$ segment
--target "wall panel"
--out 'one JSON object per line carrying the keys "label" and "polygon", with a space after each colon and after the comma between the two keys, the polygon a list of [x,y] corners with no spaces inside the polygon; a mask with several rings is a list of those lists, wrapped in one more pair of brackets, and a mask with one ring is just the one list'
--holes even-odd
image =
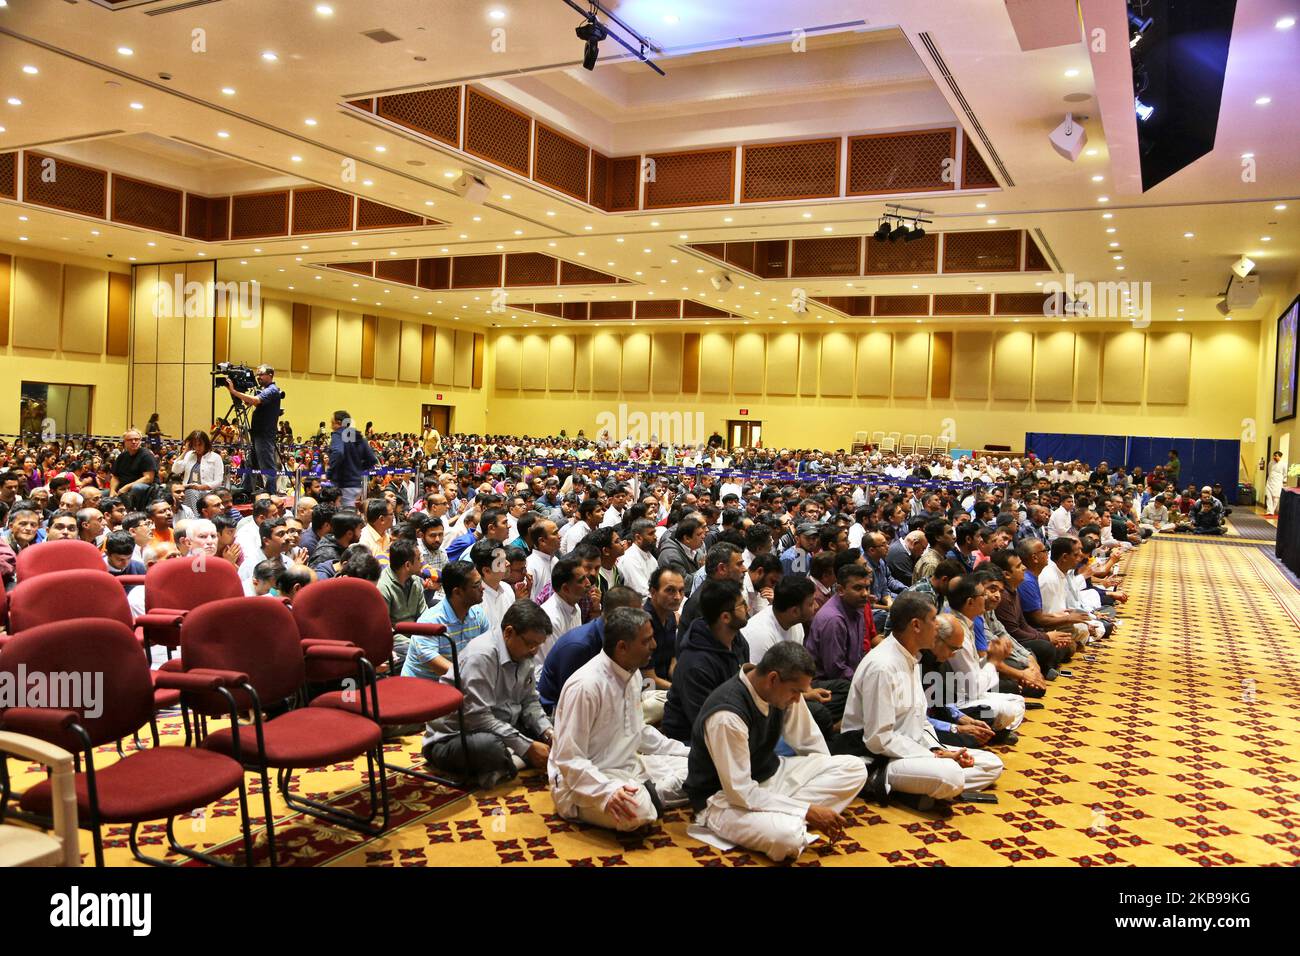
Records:
{"label": "wall panel", "polygon": [[857,357],[856,393],[860,397],[888,397],[891,393],[891,377],[893,336],[887,331],[869,331],[858,336]]}
{"label": "wall panel", "polygon": [[767,350],[766,377],[766,393],[770,395],[794,395],[797,389],[800,346],[799,334],[795,332],[770,333]]}
{"label": "wall panel", "polygon": [[521,386],[524,390],[543,391],[547,388],[548,355],[547,337],[534,333],[524,335],[522,342]]}
{"label": "wall panel", "polygon": [[376,317],[372,315],[362,315],[361,320],[361,357],[359,374],[363,378],[372,380],[375,376],[375,361],[377,322]]}
{"label": "wall panel", "polygon": [[1075,401],[1080,404],[1090,404],[1098,401],[1100,380],[1100,332],[1078,332],[1075,338]]}
{"label": "wall panel", "polygon": [[212,387],[209,364],[191,363],[182,366],[184,390],[183,421],[184,433],[197,427],[207,431],[214,417],[213,405],[218,396],[225,404],[217,411],[222,414],[229,406],[229,399],[224,389],[218,395]]}
{"label": "wall panel", "polygon": [[1146,336],[1143,332],[1131,329],[1121,332],[1106,332],[1103,349],[1102,400],[1107,403],[1137,403],[1141,401],[1142,391]]}
{"label": "wall panel", "polygon": [[953,331],[940,331],[932,334],[930,341],[930,397],[937,399],[948,399],[951,395],[953,372]]}
{"label": "wall panel", "polygon": [[929,332],[900,332],[895,335],[892,394],[896,398],[926,398],[929,374]]}
{"label": "wall panel", "polygon": [[582,393],[592,388],[592,355],[593,351],[592,336],[586,333],[580,333],[574,336],[575,367],[574,378],[574,389]]}
{"label": "wall panel", "polygon": [[375,361],[374,375],[377,380],[392,381],[397,379],[399,367],[401,324],[400,320],[381,316],[377,318],[375,348]]}
{"label": "wall panel", "polygon": [[419,379],[421,356],[421,328],[420,323],[401,321],[398,375],[400,381],[418,383]]}
{"label": "wall panel", "polygon": [[471,387],[474,375],[474,332],[458,330],[454,332],[453,355],[453,386],[459,388],[467,388]]}
{"label": "wall panel", "polygon": [[437,326],[435,334],[433,382],[437,385],[451,386],[454,380],[454,334],[452,330]]}
{"label": "wall panel", "polygon": [[732,356],[733,346],[731,333],[712,331],[701,336],[700,391],[706,393],[729,394],[731,390]]}
{"label": "wall panel", "polygon": [[821,347],[821,334],[816,332],[802,332],[800,336],[797,394],[811,397],[818,395],[818,377]]}
{"label": "wall panel", "polygon": [[[363,343],[363,322],[361,314],[351,312],[339,311],[337,317],[337,326],[335,368],[335,374],[345,376],[358,376],[362,375]],[[370,363],[373,370],[373,358]]]}
{"label": "wall panel", "polygon": [[592,381],[592,390],[613,392],[618,390],[621,378],[621,341],[616,334],[608,332],[598,332],[593,335],[592,348],[592,360],[593,364]]}
{"label": "wall panel", "polygon": [[[160,363],[180,363],[185,360],[186,348],[187,307],[196,314],[202,311],[204,301],[208,299],[208,290],[203,278],[211,279],[211,269],[207,269],[207,275],[194,281],[200,282],[199,301],[192,300],[186,290],[187,268],[185,263],[160,264],[158,275],[158,289],[156,361]],[[179,408],[175,411],[178,417],[182,413]],[[160,397],[164,394],[160,383]]]}
{"label": "wall panel", "polygon": [[291,306],[291,319],[290,370],[295,373],[307,372],[310,357],[311,308],[308,304],[293,302]]}
{"label": "wall panel", "polygon": [[420,380],[421,384],[431,384],[433,377],[436,331],[435,327],[427,325],[421,325],[421,359]]}
{"label": "wall panel", "polygon": [[[215,298],[216,262],[211,262],[187,263],[185,275],[186,283],[198,283],[202,288],[202,301],[195,315],[186,315],[184,349],[180,362],[211,362],[214,337],[214,319],[216,312]],[[227,298],[239,298],[237,294]]]}
{"label": "wall panel", "polygon": [[836,331],[826,333],[822,338],[821,357],[820,389],[823,396],[847,397],[853,394],[855,356],[853,336],[843,332]]}
{"label": "wall panel", "polygon": [[497,337],[495,344],[495,388],[514,391],[520,387],[520,369],[521,347],[520,340],[512,333],[505,333]]}
{"label": "wall panel", "polygon": [[133,325],[131,356],[134,363],[150,363],[157,361],[157,312],[159,307],[158,279],[159,271],[157,266],[138,266],[133,269],[134,297],[132,320]]}
{"label": "wall panel", "polygon": [[1022,330],[998,332],[994,352],[993,397],[998,400],[1027,401],[1030,395],[1034,338],[1031,332]]}
{"label": "wall panel", "polygon": [[733,391],[738,394],[762,394],[766,339],[763,333],[755,331],[738,332],[735,337],[733,369]]}
{"label": "wall panel", "polygon": [[[228,321],[228,361],[240,364],[256,365],[263,361],[263,332],[266,321],[266,315],[270,300],[262,300],[259,307],[250,315],[244,318],[231,317]],[[288,368],[284,364],[276,368]],[[276,364],[268,358],[264,360]]]}
{"label": "wall panel", "polygon": [[152,413],[156,410],[157,398],[157,364],[134,365],[131,370],[131,402],[127,425],[143,431]]}
{"label": "wall panel", "polygon": [[[0,254],[0,348],[8,346],[10,335],[10,310],[13,273],[13,257],[6,254]],[[128,323],[129,321],[129,299],[128,301]]]}
{"label": "wall panel", "polygon": [[58,349],[62,293],[62,267],[60,263],[16,256],[13,281],[13,344],[18,347],[51,350]]}
{"label": "wall panel", "polygon": [[1034,380],[1034,398],[1039,401],[1071,401],[1073,397],[1075,346],[1075,335],[1072,331],[1059,330],[1037,333],[1035,347]]}
{"label": "wall panel", "polygon": [[335,371],[337,352],[338,310],[313,305],[310,310],[310,330],[307,372],[314,374],[331,374]]}
{"label": "wall panel", "polygon": [[548,387],[552,391],[570,392],[574,388],[574,341],[572,336],[564,333],[550,335],[547,368]]}
{"label": "wall panel", "polygon": [[[261,319],[261,361],[269,364],[281,371],[291,368],[293,337],[293,311],[292,304],[286,301],[263,299]],[[242,360],[232,349],[232,357],[238,360]]]}
{"label": "wall panel", "polygon": [[1149,367],[1147,379],[1147,402],[1154,404],[1186,404],[1188,400],[1191,362],[1191,335],[1187,332],[1166,332],[1149,334]]}
{"label": "wall panel", "polygon": [[61,350],[99,355],[104,352],[108,310],[108,274],[104,271],[67,264],[63,271],[62,330]]}
{"label": "wall panel", "polygon": [[[129,275],[118,273],[108,273],[108,293],[105,353],[110,356],[124,357],[129,355],[130,333],[131,280]],[[7,289],[0,282],[0,325],[6,325],[8,300]],[[0,345],[6,344],[0,336]]]}
{"label": "wall panel", "polygon": [[[184,411],[183,398],[185,365],[178,363],[160,363],[155,366],[157,387],[155,406],[150,412],[159,412],[159,425],[164,433],[170,435],[185,434],[183,417]],[[143,420],[147,423],[147,417]]]}
{"label": "wall panel", "polygon": [[681,389],[683,346],[683,334],[676,332],[655,332],[652,347],[651,372],[651,391],[663,395],[678,395]]}
{"label": "wall panel", "polygon": [[956,331],[954,341],[952,368],[953,380],[952,397],[961,400],[987,400],[989,396],[990,361],[993,347],[993,334],[986,331]]}
{"label": "wall panel", "polygon": [[650,375],[651,337],[649,333],[641,332],[632,332],[625,335],[623,342],[621,385],[622,391],[629,393],[643,393],[649,390]]}

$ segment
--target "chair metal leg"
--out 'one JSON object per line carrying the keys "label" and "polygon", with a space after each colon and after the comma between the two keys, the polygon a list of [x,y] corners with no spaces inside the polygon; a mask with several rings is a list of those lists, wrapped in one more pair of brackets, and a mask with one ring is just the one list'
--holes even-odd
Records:
{"label": "chair metal leg", "polygon": [[270,864],[273,868],[278,865],[275,842],[274,821],[271,803],[271,796],[272,790],[267,769],[266,767],[259,768],[264,806],[264,818]]}

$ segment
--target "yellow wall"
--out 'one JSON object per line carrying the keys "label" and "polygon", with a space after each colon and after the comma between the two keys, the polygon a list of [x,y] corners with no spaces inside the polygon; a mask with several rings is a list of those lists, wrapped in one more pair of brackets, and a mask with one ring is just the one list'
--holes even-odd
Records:
{"label": "yellow wall", "polygon": [[[1259,324],[1260,343],[1257,373],[1257,402],[1253,415],[1255,422],[1256,442],[1247,460],[1251,467],[1259,501],[1263,503],[1263,489],[1266,473],[1258,468],[1260,459],[1269,454],[1269,440],[1271,436],[1271,450],[1277,451],[1283,436],[1290,436],[1289,454],[1286,460],[1289,465],[1300,462],[1300,416],[1273,425],[1273,407],[1276,361],[1277,317],[1300,292],[1300,271],[1289,282],[1288,291],[1276,302],[1275,314],[1262,320]],[[1247,447],[1243,442],[1243,456]]]}
{"label": "yellow wall", "polygon": [[[422,323],[380,315],[400,324],[390,371],[385,371],[381,344],[377,349],[374,378],[337,373],[338,369],[360,369],[361,338],[352,313],[338,309],[339,303],[288,292],[268,291],[262,294],[260,312],[245,319],[234,317],[229,320],[229,358],[252,366],[264,361],[276,366],[276,381],[285,392],[284,414],[300,437],[314,435],[318,421],[328,421],[333,410],[348,410],[358,425],[372,420],[377,431],[419,432],[422,404],[453,405],[452,426],[457,431],[484,432],[484,390],[439,383],[436,379],[458,379],[463,362],[434,361],[433,383],[420,384]],[[334,368],[336,372],[293,372],[287,357],[292,351],[292,302],[310,306],[312,336],[308,342],[309,368]],[[219,416],[230,406],[224,391],[217,393]],[[441,329],[438,343],[454,341],[454,329]],[[402,362],[399,354],[404,344],[417,352]],[[414,381],[405,381],[399,369],[413,370]]]}
{"label": "yellow wall", "polygon": [[[858,430],[940,435],[950,418],[957,448],[1001,443],[1021,450],[1026,431],[1237,438],[1256,405],[1257,323],[1156,323],[1144,333],[1120,326],[1091,323],[1077,328],[1088,334],[1106,328],[1118,337],[1113,348],[1101,349],[1091,377],[1101,388],[1077,382],[1065,392],[1075,396],[1086,390],[1134,397],[1135,401],[1042,401],[1035,377],[1011,383],[1010,394],[1028,394],[1030,399],[1000,399],[997,383],[1008,375],[996,374],[986,399],[895,398],[929,379],[928,352],[914,325],[784,327],[760,345],[755,339],[709,340],[712,330],[702,328],[700,394],[681,395],[676,391],[497,389],[498,373],[513,381],[513,362],[530,363],[549,353],[545,343],[524,338],[566,334],[542,329],[490,336],[487,363],[489,431],[505,433],[552,434],[561,429],[595,435],[601,413],[618,414],[619,403],[627,403],[630,412],[704,413],[705,437],[747,408],[749,419],[763,421],[765,446],[847,448]],[[963,357],[974,354],[1001,373],[1031,362],[1035,342],[1026,343],[1025,331],[1060,334],[1060,324],[1024,322],[997,326],[993,348],[967,347],[960,338],[952,359],[955,381],[978,376]],[[628,351],[610,339],[630,332],[596,329],[587,349],[574,331],[575,347],[563,346],[562,353],[595,356],[591,380],[618,381],[627,371]],[[1163,367],[1151,376],[1150,359],[1172,353],[1164,345],[1170,332],[1190,335],[1190,374],[1185,384]],[[880,387],[879,350],[857,348],[859,336],[880,336],[892,330],[895,335],[892,389]],[[1148,398],[1179,396],[1185,388],[1186,403],[1162,404]],[[1123,375],[1107,389],[1107,372],[1112,363]],[[640,378],[641,348],[631,351]],[[800,362],[794,385],[788,367]],[[830,397],[825,391],[844,392],[857,397]],[[497,354],[503,347],[507,357],[498,369]],[[945,329],[942,325],[926,325],[926,332]],[[803,374],[809,361],[819,365]],[[581,365],[574,378],[584,381]]]}
{"label": "yellow wall", "polygon": [[[107,286],[108,272],[127,272],[122,266],[76,256],[62,256],[46,250],[31,250],[20,244],[0,243],[0,252],[18,259],[25,258],[47,264],[45,271],[58,271],[58,281],[48,285],[30,300],[16,302],[22,314],[14,312],[15,296],[21,296],[12,272],[9,287],[9,344],[0,348],[0,433],[8,435],[19,429],[21,382],[26,381],[88,385],[93,388],[89,421],[92,433],[118,433],[127,426],[127,397],[130,372],[128,358],[103,355],[102,340],[94,352],[74,351],[95,339],[95,316],[86,313],[100,301],[98,285]],[[14,343],[23,339],[23,330],[42,325],[48,328],[47,347],[26,347]],[[70,267],[70,295],[65,295],[64,272]]]}

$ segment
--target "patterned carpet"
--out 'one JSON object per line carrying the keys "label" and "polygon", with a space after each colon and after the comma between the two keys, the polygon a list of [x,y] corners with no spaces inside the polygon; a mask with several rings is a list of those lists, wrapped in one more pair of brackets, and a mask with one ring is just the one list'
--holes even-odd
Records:
{"label": "patterned carpet", "polygon": [[[947,820],[901,807],[850,806],[848,833],[836,844],[817,843],[796,862],[801,866],[1006,866],[1300,865],[1300,751],[1287,731],[1300,690],[1300,595],[1257,545],[1164,535],[1139,549],[1128,561],[1127,586],[1131,597],[1116,635],[1052,685],[1043,710],[1029,712],[1017,747],[1000,750],[1008,768],[996,787],[998,805],[959,805]],[[395,827],[378,840],[291,818],[276,828],[295,865],[388,866],[769,866],[764,858],[739,849],[723,853],[686,837],[687,813],[678,810],[649,832],[627,838],[558,819],[541,775],[529,772],[512,784],[460,800],[432,785],[393,782]],[[234,801],[224,801],[203,818],[176,827],[182,842],[207,848],[238,837]],[[361,777],[345,765],[303,775],[307,792],[347,799]],[[109,827],[109,864],[131,864],[123,830]],[[416,737],[389,748],[398,761],[419,757]],[[19,790],[39,778],[29,769],[14,780]],[[160,827],[146,834],[156,850]]]}

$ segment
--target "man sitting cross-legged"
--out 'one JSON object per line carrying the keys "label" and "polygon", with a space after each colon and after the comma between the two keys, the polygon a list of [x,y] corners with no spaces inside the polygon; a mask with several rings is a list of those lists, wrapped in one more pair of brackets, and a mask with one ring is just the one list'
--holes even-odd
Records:
{"label": "man sitting cross-legged", "polygon": [[[706,698],[693,726],[686,790],[696,813],[695,822],[725,840],[762,853],[777,861],[799,856],[813,840],[809,827],[836,837],[843,829],[842,812],[860,791],[866,779],[866,769],[857,757],[831,755],[804,701],[816,669],[811,655],[796,642],[781,640],[771,646],[757,665],[724,681]],[[796,753],[793,757],[778,757],[775,748],[780,738]]]}
{"label": "man sitting cross-legged", "polygon": [[[650,664],[656,641],[648,613],[634,606],[613,608],[604,615],[603,649],[571,675],[564,685],[555,710],[555,731],[548,764],[548,778],[559,815],[620,831],[632,831],[657,820],[662,807],[685,803],[680,786],[687,773],[687,745],[668,738],[644,722],[641,701],[642,669]],[[626,589],[635,603],[636,594]]]}
{"label": "man sitting cross-legged", "polygon": [[885,803],[891,793],[912,795],[918,809],[930,809],[936,800],[952,800],[964,793],[989,787],[1003,771],[1001,759],[987,751],[949,750],[942,747],[927,716],[927,699],[920,680],[919,654],[934,647],[936,636],[936,609],[927,597],[913,593],[900,594],[890,609],[890,635],[858,663],[840,733],[835,742],[835,752],[865,756],[871,769],[870,795]]}

